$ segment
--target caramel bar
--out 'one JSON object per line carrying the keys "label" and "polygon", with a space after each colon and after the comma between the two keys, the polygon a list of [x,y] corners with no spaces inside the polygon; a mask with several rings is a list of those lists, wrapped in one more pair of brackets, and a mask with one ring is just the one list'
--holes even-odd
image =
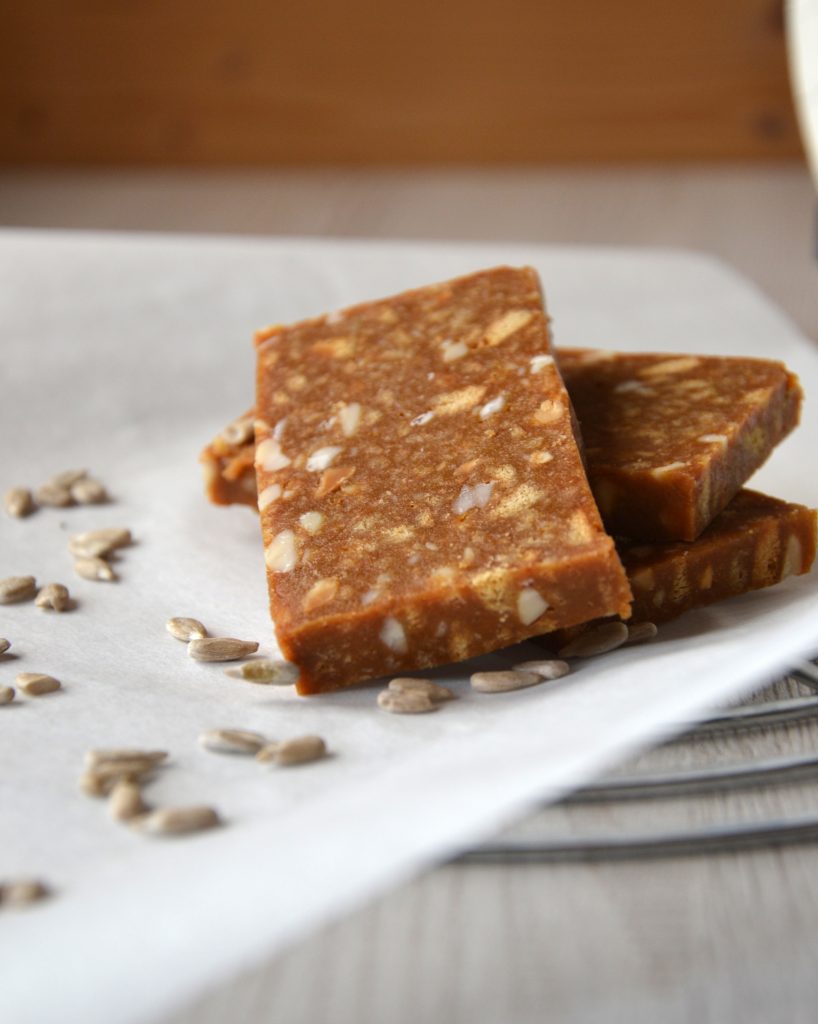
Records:
{"label": "caramel bar", "polygon": [[815,559],[818,512],[746,489],[740,491],[696,541],[647,545],[620,540],[617,545],[633,591],[632,621],[667,622],[691,609],[778,583],[789,575],[808,573]]}
{"label": "caramel bar", "polygon": [[300,693],[330,690],[386,674],[463,660],[543,632],[609,614],[628,615],[631,594],[611,539],[605,534],[582,467],[567,394],[553,360],[538,278],[534,270],[501,267],[286,327],[275,326],[257,335],[256,473],[272,615],[283,654],[300,668]]}
{"label": "caramel bar", "polygon": [[561,349],[557,359],[581,426],[589,478],[602,518],[610,532],[644,540],[694,540],[724,507],[782,439],[797,425],[802,395],[797,379],[780,362],[743,358],[627,354]]}

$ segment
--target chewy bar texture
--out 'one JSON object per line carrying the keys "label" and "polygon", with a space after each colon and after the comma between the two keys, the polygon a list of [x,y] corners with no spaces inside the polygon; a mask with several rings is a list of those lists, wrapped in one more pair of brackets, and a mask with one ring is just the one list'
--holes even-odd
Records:
{"label": "chewy bar texture", "polygon": [[647,545],[620,540],[617,545],[633,591],[632,621],[665,622],[689,610],[778,583],[789,576],[809,572],[815,557],[818,516],[814,510],[746,489],[740,491],[696,541]]}
{"label": "chewy bar texture", "polygon": [[558,361],[581,427],[589,479],[604,523],[612,533],[642,540],[695,540],[785,436],[797,425],[802,395],[797,379],[780,363],[757,359],[608,353],[603,351],[559,349]]}
{"label": "chewy bar texture", "polygon": [[552,357],[538,278],[534,270],[501,267],[285,327],[276,326],[258,334],[256,470],[272,615],[283,654],[300,668],[300,693],[330,690],[394,672],[463,660],[543,632],[608,614],[628,615],[631,595],[612,541],[604,532],[583,469],[574,434],[568,398]]}
{"label": "chewy bar texture", "polygon": [[243,504],[257,508],[258,499],[254,460],[255,451],[254,434],[254,408],[229,424],[201,453],[200,460],[203,466],[206,492],[210,501],[218,505]]}

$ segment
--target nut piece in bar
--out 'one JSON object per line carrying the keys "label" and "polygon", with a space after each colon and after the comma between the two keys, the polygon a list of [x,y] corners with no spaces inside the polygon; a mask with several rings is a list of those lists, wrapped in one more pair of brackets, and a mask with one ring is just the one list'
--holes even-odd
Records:
{"label": "nut piece in bar", "polygon": [[612,540],[605,534],[587,482],[574,434],[569,399],[553,361],[538,277],[533,270],[500,267],[285,327],[275,326],[257,335],[256,469],[271,609],[281,650],[300,670],[299,693],[323,692],[381,676],[465,659],[559,627],[610,614],[628,615],[631,595]]}
{"label": "nut piece in bar", "polygon": [[603,519],[611,533],[650,541],[695,540],[785,436],[797,425],[802,394],[796,377],[780,363],[759,359],[610,353],[601,351],[560,349],[558,363],[581,426],[588,476]]}

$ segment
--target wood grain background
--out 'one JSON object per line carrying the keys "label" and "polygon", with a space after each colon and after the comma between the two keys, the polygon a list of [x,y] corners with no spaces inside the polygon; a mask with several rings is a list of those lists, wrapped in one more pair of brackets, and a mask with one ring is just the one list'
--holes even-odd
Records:
{"label": "wood grain background", "polygon": [[581,3],[545,0],[249,0],[0,0],[0,163],[15,164],[260,165],[490,163],[615,160],[743,159],[792,157],[800,153],[788,83],[780,0],[585,0]]}

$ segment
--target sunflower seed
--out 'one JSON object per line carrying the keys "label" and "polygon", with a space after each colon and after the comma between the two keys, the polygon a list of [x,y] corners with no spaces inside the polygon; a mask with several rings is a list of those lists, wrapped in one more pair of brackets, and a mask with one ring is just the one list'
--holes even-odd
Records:
{"label": "sunflower seed", "polygon": [[0,903],[5,906],[22,907],[43,899],[50,894],[50,890],[43,882],[33,879],[17,879],[0,884]]}
{"label": "sunflower seed", "polygon": [[534,660],[521,663],[513,666],[514,671],[534,673],[540,676],[545,680],[553,680],[561,678],[570,673],[570,666],[567,662],[559,660]]}
{"label": "sunflower seed", "polygon": [[134,825],[140,830],[152,835],[177,835],[209,829],[220,824],[218,813],[213,808],[206,806],[192,806],[190,807],[175,807],[159,809],[134,819]]}
{"label": "sunflower seed", "polygon": [[89,477],[77,481],[69,487],[71,498],[78,504],[84,505],[93,504],[100,504],[108,501],[108,495],[104,486],[98,481]]}
{"label": "sunflower seed", "polygon": [[284,766],[308,763],[323,758],[327,752],[325,741],[321,737],[313,735],[306,735],[278,743],[270,743],[263,747],[256,755],[256,760],[263,763],[272,762],[280,766]]}
{"label": "sunflower seed", "polygon": [[148,763],[157,766],[168,757],[167,752],[162,750],[150,750],[119,748],[112,749],[93,749],[86,752],[84,758],[87,768],[93,768],[103,765],[116,765],[131,762]]}
{"label": "sunflower seed", "polygon": [[32,576],[12,576],[0,580],[0,604],[7,604],[31,600],[36,594],[36,579]]}
{"label": "sunflower seed", "polygon": [[594,656],[611,651],[622,645],[628,639],[628,628],[622,621],[614,621],[601,624],[581,633],[570,641],[558,651],[559,658],[565,658],[576,657],[581,658]]}
{"label": "sunflower seed", "polygon": [[37,594],[35,601],[35,606],[48,610],[53,610],[59,612],[63,612],[70,609],[72,603],[68,589],[64,585],[57,583],[50,583],[41,588]]}
{"label": "sunflower seed", "polygon": [[236,668],[226,670],[226,674],[235,678],[240,678],[257,684],[281,686],[289,686],[296,683],[299,675],[299,668],[288,662],[261,658],[246,663]]}
{"label": "sunflower seed", "polygon": [[208,633],[206,627],[199,621],[193,618],[185,617],[173,617],[166,621],[166,628],[169,633],[177,639],[184,642],[188,642],[194,639],[202,639],[207,637]]}
{"label": "sunflower seed", "polygon": [[59,507],[67,507],[73,504],[73,500],[70,492],[68,488],[64,486],[49,482],[39,487],[36,492],[36,500],[38,504],[42,506]]}
{"label": "sunflower seed", "polygon": [[20,518],[28,515],[34,511],[34,504],[32,494],[29,489],[20,487],[15,487],[8,490],[4,496],[4,503],[7,513],[11,516]]}
{"label": "sunflower seed", "polygon": [[81,790],[87,795],[97,797],[109,795],[115,786],[122,781],[137,783],[144,779],[156,769],[158,763],[148,758],[132,758],[134,759],[101,763],[87,770],[80,778],[79,782]]}
{"label": "sunflower seed", "polygon": [[130,821],[141,815],[146,813],[149,809],[143,798],[140,786],[135,782],[128,780],[122,779],[115,782],[110,792],[108,803],[109,814],[116,821]]}
{"label": "sunflower seed", "polygon": [[628,634],[624,646],[629,646],[642,643],[654,638],[657,634],[658,630],[655,624],[649,621],[645,621],[634,624],[627,624]]}
{"label": "sunflower seed", "polygon": [[69,488],[76,483],[84,479],[88,476],[88,471],[84,469],[69,469],[56,474],[49,479],[48,483],[54,486],[65,488]]}
{"label": "sunflower seed", "polygon": [[100,557],[80,557],[75,560],[74,565],[75,572],[82,578],[94,581],[116,581],[118,578],[110,564],[104,559]]}
{"label": "sunflower seed", "polygon": [[255,642],[223,637],[208,637],[204,638],[193,639],[189,642],[188,649],[189,656],[197,661],[209,662],[238,660],[257,651],[259,644]]}
{"label": "sunflower seed", "polygon": [[31,672],[22,672],[17,675],[15,680],[20,689],[28,696],[38,696],[54,692],[61,689],[61,683],[55,678],[47,674]]}
{"label": "sunflower seed", "polygon": [[473,689],[485,693],[497,693],[513,691],[541,683],[545,680],[543,676],[534,672],[510,670],[494,671],[478,672],[471,675],[470,679]]}
{"label": "sunflower seed", "polygon": [[7,652],[11,646],[10,641],[4,638],[0,638],[0,655],[1,655]]}
{"label": "sunflower seed", "polygon": [[14,700],[15,694],[14,688],[9,686],[2,686],[0,689],[0,705],[5,705],[10,703]]}
{"label": "sunflower seed", "polygon": [[236,754],[255,754],[264,747],[269,744],[269,740],[259,733],[237,729],[223,728],[206,731],[199,736],[199,743],[206,749],[213,752]]}
{"label": "sunflower seed", "polygon": [[438,710],[440,704],[432,699],[427,693],[419,690],[396,691],[391,689],[385,689],[378,694],[377,703],[382,710],[397,714],[414,714],[430,712]]}
{"label": "sunflower seed", "polygon": [[221,440],[225,443],[232,446],[240,446],[253,439],[254,427],[253,417],[243,417],[233,422],[223,429],[220,435]]}
{"label": "sunflower seed", "polygon": [[70,553],[76,557],[103,557],[123,547],[128,546],[132,543],[132,536],[129,529],[120,527],[110,527],[73,534],[69,540],[68,546]]}
{"label": "sunflower seed", "polygon": [[392,679],[388,685],[388,690],[397,693],[421,693],[426,695],[433,703],[444,702],[455,698],[457,696],[452,691],[430,680],[422,678],[398,677]]}

